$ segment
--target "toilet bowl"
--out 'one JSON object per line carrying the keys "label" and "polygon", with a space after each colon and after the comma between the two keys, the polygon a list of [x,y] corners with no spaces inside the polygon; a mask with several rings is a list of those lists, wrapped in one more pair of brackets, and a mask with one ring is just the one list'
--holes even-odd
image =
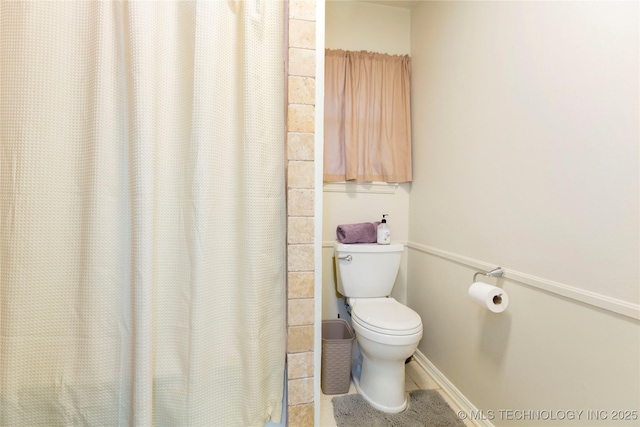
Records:
{"label": "toilet bowl", "polygon": [[402,412],[407,407],[407,399],[405,391],[405,360],[415,352],[423,332],[421,320],[417,313],[392,298],[371,298],[373,299],[356,300],[350,299],[353,328],[355,332],[358,349],[352,368],[352,375],[357,391],[376,409],[390,413]]}
{"label": "toilet bowl", "polygon": [[405,360],[414,353],[422,337],[423,329],[420,317],[417,313],[389,296],[394,285],[404,248],[402,244],[381,245],[369,244],[344,244],[336,243],[335,249],[338,284],[338,291],[345,296],[350,309],[352,324],[356,337],[356,343],[352,368],[352,377],[358,393],[376,409],[390,413],[402,412],[407,407],[407,397],[405,391]]}

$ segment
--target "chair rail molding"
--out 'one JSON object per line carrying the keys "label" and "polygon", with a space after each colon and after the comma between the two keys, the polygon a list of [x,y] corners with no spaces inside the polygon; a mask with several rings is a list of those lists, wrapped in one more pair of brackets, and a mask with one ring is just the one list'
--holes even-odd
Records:
{"label": "chair rail molding", "polygon": [[[502,266],[504,270],[503,278],[552,293],[622,315],[640,320],[640,304],[636,304],[561,283],[534,276],[526,273],[516,271],[508,268],[508,266]],[[409,241],[406,246],[411,249],[438,257],[477,269],[489,271],[488,270],[495,268],[495,264],[489,263],[433,247]]]}

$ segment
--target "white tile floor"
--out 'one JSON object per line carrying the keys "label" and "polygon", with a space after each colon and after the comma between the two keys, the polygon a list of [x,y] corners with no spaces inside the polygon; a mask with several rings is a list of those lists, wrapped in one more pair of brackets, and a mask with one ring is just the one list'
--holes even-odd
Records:
{"label": "white tile floor", "polygon": [[[405,389],[407,392],[419,389],[437,389],[442,396],[452,409],[456,412],[460,409],[455,405],[451,399],[425,371],[416,361],[412,360],[405,365]],[[320,419],[320,427],[336,427],[333,411],[332,398],[340,395],[329,395],[321,394]],[[348,394],[353,394],[357,392],[352,382]],[[470,427],[475,425],[465,419],[465,424]]]}

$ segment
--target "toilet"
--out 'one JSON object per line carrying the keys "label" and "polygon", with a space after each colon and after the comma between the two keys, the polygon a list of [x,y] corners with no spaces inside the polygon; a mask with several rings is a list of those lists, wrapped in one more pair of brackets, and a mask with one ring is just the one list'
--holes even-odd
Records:
{"label": "toilet", "polygon": [[344,296],[350,309],[352,324],[356,337],[356,342],[352,367],[352,377],[358,393],[370,404],[378,410],[389,413],[403,412],[407,405],[407,397],[405,391],[405,360],[414,353],[423,334],[421,318],[417,313],[389,296],[393,288],[400,264],[404,248],[403,244],[393,243],[387,245],[369,244],[344,244],[336,242],[334,248],[336,262],[338,291]]}

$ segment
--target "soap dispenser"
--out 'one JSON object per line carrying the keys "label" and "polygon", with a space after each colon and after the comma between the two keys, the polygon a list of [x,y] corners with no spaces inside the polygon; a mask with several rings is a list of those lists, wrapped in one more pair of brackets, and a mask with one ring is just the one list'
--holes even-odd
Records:
{"label": "soap dispenser", "polygon": [[390,236],[391,233],[385,218],[389,215],[384,213],[381,222],[377,228],[377,244],[390,244],[391,241]]}

